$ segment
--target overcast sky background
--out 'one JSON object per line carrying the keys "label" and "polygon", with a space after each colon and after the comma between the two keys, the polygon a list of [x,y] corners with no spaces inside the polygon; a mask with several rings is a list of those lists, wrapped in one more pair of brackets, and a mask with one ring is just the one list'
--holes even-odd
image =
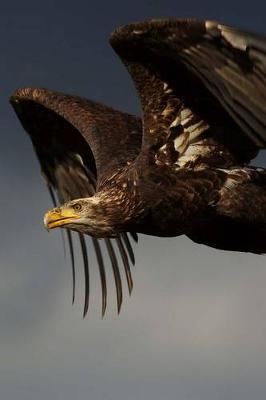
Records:
{"label": "overcast sky background", "polygon": [[[120,317],[116,316],[114,292],[110,289],[110,299],[106,317],[101,321],[99,282],[96,269],[93,273],[92,306],[87,318],[82,320],[83,293],[84,285],[81,264],[78,276],[78,297],[75,306],[71,306],[71,268],[64,260],[59,232],[47,233],[42,226],[42,215],[50,205],[50,200],[39,174],[39,167],[29,141],[8,102],[8,97],[17,87],[28,86],[45,87],[84,96],[133,113],[139,112],[139,105],[131,82],[124,68],[108,44],[108,35],[115,27],[131,21],[168,16],[210,18],[266,34],[265,2],[258,0],[248,2],[227,0],[133,1],[24,1],[6,2],[1,4],[0,27],[0,129],[1,135],[0,178],[1,192],[0,315],[0,398],[7,400],[19,399],[98,400],[168,400],[172,399],[189,400],[263,400],[266,395],[266,257],[222,252],[194,244],[185,238],[165,239],[142,237],[136,249],[136,266],[134,270],[134,289],[130,300],[126,294]],[[259,163],[265,163],[262,156]]]}

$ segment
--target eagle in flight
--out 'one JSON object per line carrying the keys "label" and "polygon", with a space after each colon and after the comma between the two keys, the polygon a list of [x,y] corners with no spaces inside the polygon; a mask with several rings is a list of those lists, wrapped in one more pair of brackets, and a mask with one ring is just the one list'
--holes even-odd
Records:
{"label": "eagle in flight", "polygon": [[118,254],[121,259],[130,292],[132,288],[131,265],[135,261],[130,239],[137,241],[137,233],[166,237],[185,235],[194,241],[219,249],[260,254],[266,252],[266,170],[249,165],[250,161],[266,146],[266,38],[211,21],[168,19],[134,23],[115,29],[109,42],[128,70],[135,84],[142,106],[142,119],[86,99],[39,88],[19,88],[9,99],[21,123],[30,136],[55,207],[45,214],[44,223],[48,229],[59,227],[66,229],[72,263],[73,281],[73,301],[75,293],[75,266],[72,231],[78,232],[84,261],[85,279],[84,317],[89,305],[89,271],[85,235],[91,236],[98,263],[102,290],[102,314],[106,313],[107,289],[104,259],[101,245],[105,242],[113,271],[119,312],[122,301],[122,283],[119,267]]}

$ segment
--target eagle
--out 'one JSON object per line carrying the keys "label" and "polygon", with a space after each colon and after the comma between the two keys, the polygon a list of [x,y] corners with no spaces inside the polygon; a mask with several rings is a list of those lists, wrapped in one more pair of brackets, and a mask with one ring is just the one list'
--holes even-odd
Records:
{"label": "eagle", "polygon": [[41,88],[24,88],[16,90],[10,100],[21,123],[30,136],[55,207],[44,215],[44,224],[47,229],[64,228],[68,239],[73,275],[73,302],[75,294],[75,265],[72,232],[78,232],[84,262],[85,280],[84,317],[87,313],[89,302],[89,263],[85,237],[91,236],[98,263],[102,290],[102,314],[106,313],[107,289],[105,265],[102,249],[104,242],[109,255],[116,287],[118,313],[122,303],[122,284],[118,255],[121,259],[130,293],[133,285],[130,269],[135,260],[131,240],[138,241],[138,233],[163,237],[185,235],[195,242],[218,249],[262,254],[266,252],[266,170],[250,165],[260,150],[266,148],[266,39],[256,34],[249,33],[215,22],[190,19],[167,19],[139,22],[120,27],[111,34],[110,43],[133,79],[142,106],[142,118],[133,116],[87,99]]}

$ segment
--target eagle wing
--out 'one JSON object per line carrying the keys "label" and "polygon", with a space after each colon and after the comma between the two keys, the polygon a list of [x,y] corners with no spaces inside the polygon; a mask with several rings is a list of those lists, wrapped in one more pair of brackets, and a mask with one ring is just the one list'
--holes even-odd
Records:
{"label": "eagle wing", "polygon": [[[29,134],[41,166],[42,173],[46,181],[54,205],[68,201],[75,198],[92,196],[97,189],[97,184],[104,179],[117,168],[132,160],[138,155],[141,143],[141,121],[136,117],[115,110],[109,107],[78,97],[63,94],[44,89],[27,89],[18,89],[12,96],[10,100],[24,128]],[[104,239],[113,270],[117,296],[117,306],[119,312],[122,301],[122,282],[119,269],[119,263],[114,249],[116,245],[125,270],[129,291],[130,293],[133,285],[130,269],[130,260],[134,265],[134,255],[128,235],[124,233],[115,239]],[[107,302],[107,287],[104,260],[100,244],[97,239],[92,238],[100,273],[102,292],[102,315],[104,315]],[[86,244],[84,236],[79,233],[79,237],[84,263],[85,285],[85,293],[84,316],[86,315],[89,303],[89,264]],[[71,231],[65,230],[69,245],[73,278],[73,302],[75,295],[75,266],[73,241]],[[137,237],[133,232],[132,236],[136,241]]]}
{"label": "eagle wing", "polygon": [[265,38],[210,21],[183,20],[173,19],[171,20],[155,20],[132,24],[119,28],[112,34],[110,42],[128,69],[134,81],[142,104],[144,124],[144,135],[141,153],[149,158],[154,157],[156,163],[171,165],[178,167],[195,166],[199,163],[218,166],[227,166],[247,162],[256,156],[258,150],[266,147],[266,42]]}

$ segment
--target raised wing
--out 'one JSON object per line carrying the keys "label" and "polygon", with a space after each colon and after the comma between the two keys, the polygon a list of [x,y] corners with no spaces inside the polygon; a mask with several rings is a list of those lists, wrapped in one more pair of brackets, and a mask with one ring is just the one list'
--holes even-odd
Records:
{"label": "raised wing", "polygon": [[155,163],[179,166],[189,166],[204,162],[209,165],[228,165],[250,161],[257,153],[259,149],[266,147],[266,42],[264,38],[210,21],[175,20],[156,20],[133,24],[119,28],[111,35],[111,44],[127,67],[134,81],[141,100],[144,117],[144,136],[142,150],[142,155],[154,156]]}
{"label": "raised wing", "polygon": [[[76,198],[92,196],[96,190],[97,184],[101,179],[105,179],[115,169],[134,159],[139,152],[141,141],[141,123],[138,118],[88,100],[43,89],[20,89],[14,93],[10,100],[23,126],[30,136],[41,166],[42,171],[52,198],[54,205]],[[114,246],[118,249],[125,271],[129,290],[130,293],[133,285],[130,269],[130,260],[134,265],[134,256],[130,241],[127,234],[123,234],[116,239],[104,239],[114,275],[117,295],[117,306],[119,312],[122,301],[122,282],[120,274],[119,265]],[[99,241],[92,237],[93,244],[99,268],[102,290],[102,315],[104,315],[107,302],[107,288],[104,259]],[[84,236],[80,234],[79,238],[84,262],[85,290],[84,316],[86,315],[89,303],[89,263],[86,244]],[[73,302],[75,295],[75,266],[73,241],[71,231],[65,230],[69,245],[73,277]],[[132,237],[136,240],[135,233]]]}

